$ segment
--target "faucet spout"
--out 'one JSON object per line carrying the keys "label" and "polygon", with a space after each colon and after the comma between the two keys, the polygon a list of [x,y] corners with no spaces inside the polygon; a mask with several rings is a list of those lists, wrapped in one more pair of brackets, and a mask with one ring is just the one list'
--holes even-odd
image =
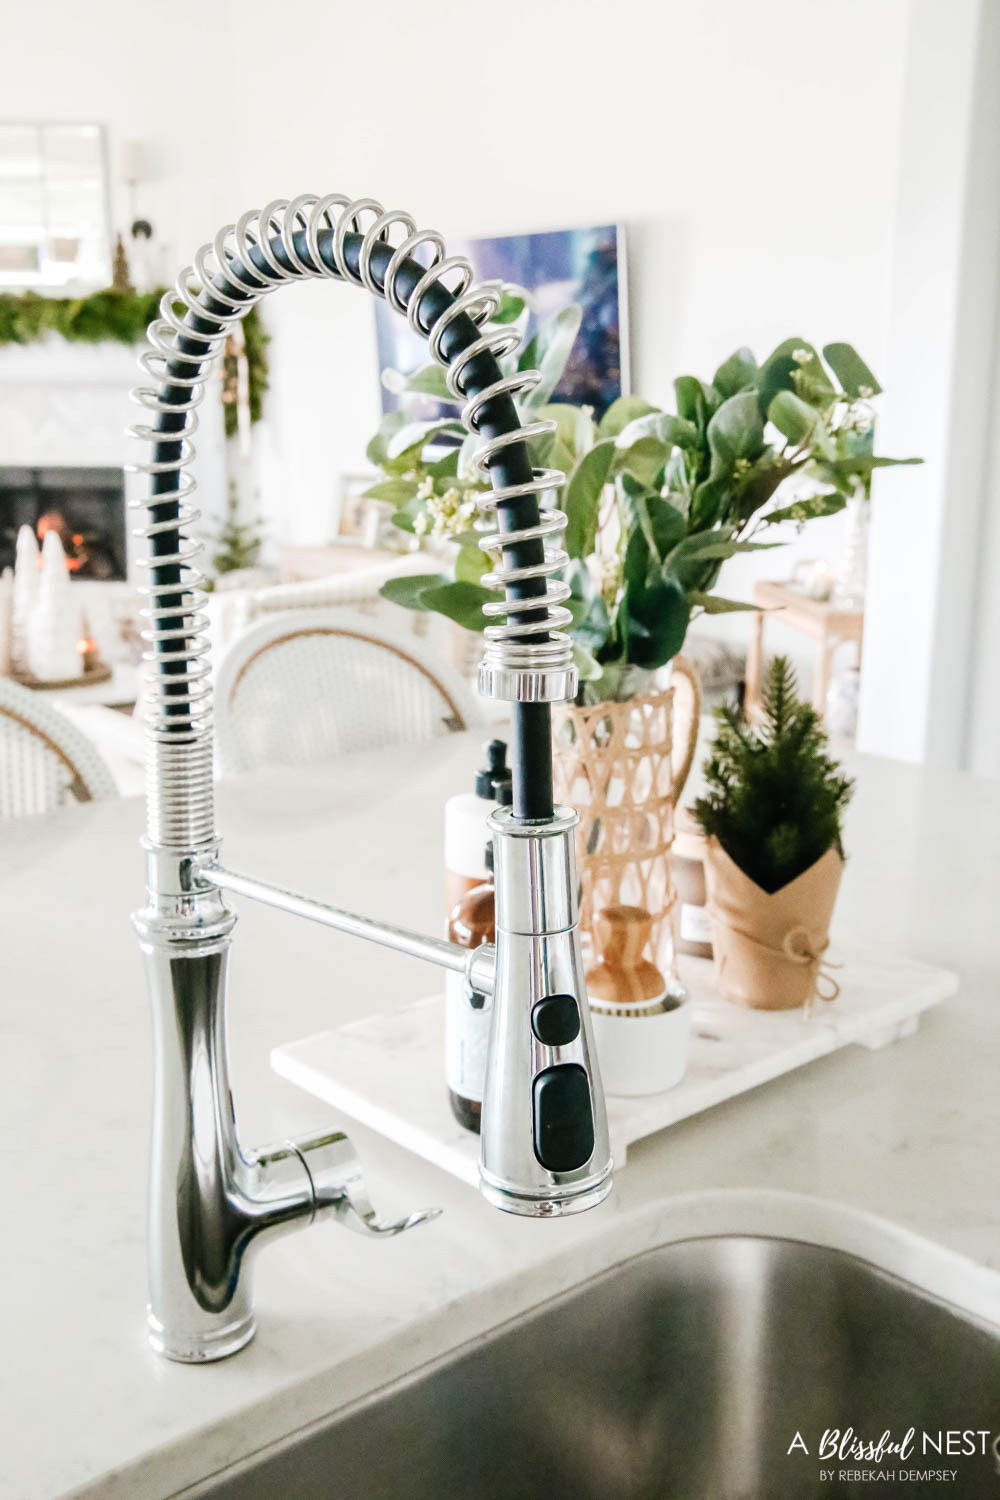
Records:
{"label": "faucet spout", "polygon": [[[537,412],[526,423],[515,402],[541,385],[539,371],[501,366],[521,343],[518,330],[500,321],[502,282],[477,282],[467,259],[447,255],[441,235],[374,201],[331,194],[273,201],[221,229],[162,298],[139,363],[149,380],[132,394],[148,416],[129,433],[153,448],[146,460],[126,467],[149,477],[149,493],[132,504],[145,510],[146,626],[148,907],[135,918],[153,1004],[156,1061],[151,1204],[151,1337],[160,1352],[181,1360],[209,1360],[233,1353],[253,1335],[249,1260],[264,1239],[327,1212],[360,1232],[389,1237],[433,1217],[428,1210],[386,1224],[374,1216],[349,1143],[338,1133],[252,1152],[238,1142],[226,1061],[225,993],[233,918],[224,893],[240,894],[464,974],[471,987],[495,996],[483,1115],[481,1182],[485,1197],[507,1211],[539,1218],[575,1212],[601,1202],[610,1189],[612,1167],[604,1102],[589,1023],[576,905],[572,813],[553,806],[551,704],[573,699],[577,689],[563,539],[568,517],[551,502],[567,483],[560,469],[536,465],[531,446],[552,437],[557,423]],[[491,559],[481,584],[502,596],[486,603],[479,691],[512,704],[513,804],[509,818],[493,824],[497,851],[497,943],[475,953],[265,884],[219,865],[214,805],[212,691],[204,578],[199,568],[193,464],[197,411],[231,330],[260,299],[280,286],[315,277],[360,287],[381,298],[426,340],[476,449],[471,464],[488,485],[477,498],[483,521],[478,543]]]}

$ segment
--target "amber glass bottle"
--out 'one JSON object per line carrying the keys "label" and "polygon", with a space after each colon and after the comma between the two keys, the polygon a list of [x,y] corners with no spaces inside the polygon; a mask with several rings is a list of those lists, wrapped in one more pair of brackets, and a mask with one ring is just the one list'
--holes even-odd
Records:
{"label": "amber glass bottle", "polygon": [[[491,1013],[484,995],[470,992],[462,976],[449,972],[446,977],[446,1079],[452,1112],[462,1126],[476,1133],[480,1131],[483,1090]],[[447,929],[450,940],[463,948],[474,949],[495,939],[495,900],[491,874],[489,880],[469,890],[453,908]],[[486,856],[488,869],[492,864],[492,847]]]}

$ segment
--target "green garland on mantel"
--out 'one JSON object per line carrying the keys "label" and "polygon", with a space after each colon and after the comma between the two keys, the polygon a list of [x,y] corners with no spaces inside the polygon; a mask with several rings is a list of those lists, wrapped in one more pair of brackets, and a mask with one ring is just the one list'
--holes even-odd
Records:
{"label": "green garland on mantel", "polygon": [[[53,332],[70,342],[94,343],[110,341],[133,346],[143,339],[149,323],[156,317],[164,288],[147,293],[107,288],[84,297],[62,298],[46,297],[30,291],[17,294],[0,293],[0,346],[38,342]],[[267,335],[255,307],[242,320],[248,369],[250,420],[256,423],[261,417],[263,393],[268,389]],[[228,438],[237,433],[237,410],[234,401],[224,401],[225,432]]]}

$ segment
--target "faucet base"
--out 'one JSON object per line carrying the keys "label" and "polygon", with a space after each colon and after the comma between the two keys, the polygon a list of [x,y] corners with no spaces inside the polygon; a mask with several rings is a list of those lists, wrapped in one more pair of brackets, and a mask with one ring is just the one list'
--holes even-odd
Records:
{"label": "faucet base", "polygon": [[544,1218],[564,1217],[596,1207],[608,1197],[613,1186],[612,1163],[609,1162],[605,1171],[594,1179],[592,1185],[574,1184],[566,1189],[565,1195],[561,1195],[558,1187],[551,1188],[545,1195],[530,1195],[518,1192],[494,1178],[480,1167],[480,1194],[493,1206],[505,1212],[525,1217]]}
{"label": "faucet base", "polygon": [[254,1315],[248,1314],[220,1328],[183,1334],[169,1331],[147,1308],[148,1342],[156,1353],[175,1362],[193,1364],[219,1361],[240,1351],[253,1339],[256,1328]]}

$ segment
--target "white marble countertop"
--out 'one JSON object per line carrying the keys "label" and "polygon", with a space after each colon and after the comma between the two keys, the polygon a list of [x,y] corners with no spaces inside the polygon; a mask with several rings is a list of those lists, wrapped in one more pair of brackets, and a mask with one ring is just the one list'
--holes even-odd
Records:
{"label": "white marble countertop", "polygon": [[[549,1224],[498,1215],[468,1187],[360,1127],[352,1127],[380,1213],[439,1203],[448,1211],[435,1224],[379,1246],[325,1224],[268,1247],[257,1263],[258,1338],[242,1355],[214,1367],[186,1367],[159,1361],[145,1345],[144,1226],[150,1051],[141,969],[127,914],[141,902],[140,803],[126,800],[4,826],[0,840],[2,1220],[0,1224],[0,1498],[46,1500],[71,1493],[117,1500],[164,1497],[624,1257],[665,1240],[717,1231],[782,1233],[842,1245],[945,1294],[961,1282],[966,1304],[1000,1323],[1000,1211],[992,1171],[1000,1149],[1000,1048],[994,894],[1000,886],[1000,785],[861,758],[847,836],[850,858],[834,930],[960,971],[961,993],[925,1019],[916,1036],[876,1053],[850,1048],[637,1145],[609,1203],[578,1218]],[[441,805],[473,766],[476,740],[463,736],[426,749],[361,756],[319,773],[260,773],[219,787],[219,819],[231,865],[317,895],[436,932],[442,917]],[[331,1113],[269,1072],[271,1046],[430,993],[437,978],[428,967],[244,902],[232,962],[231,1049],[240,1133],[253,1144],[328,1122]]]}

